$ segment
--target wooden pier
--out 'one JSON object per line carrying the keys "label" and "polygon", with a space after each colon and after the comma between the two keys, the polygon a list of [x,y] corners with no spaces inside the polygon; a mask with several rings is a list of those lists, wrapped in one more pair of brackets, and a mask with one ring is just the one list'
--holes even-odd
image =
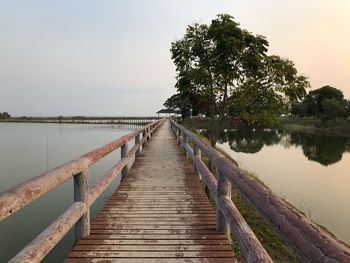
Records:
{"label": "wooden pier", "polygon": [[[231,187],[234,186],[236,190],[260,215],[280,237],[298,256],[302,262],[333,263],[350,262],[350,248],[307,218],[302,214],[251,177],[229,160],[189,131],[170,119],[161,119],[153,122],[131,133],[48,172],[28,180],[0,194],[0,222],[14,213],[71,178],[74,185],[74,203],[45,230],[15,256],[10,262],[40,262],[47,254],[67,233],[70,229],[75,228],[76,242],[65,262],[194,262],[237,262],[231,247],[230,237],[233,236],[248,263],[269,263],[274,262],[268,254],[231,200]],[[89,167],[114,151],[120,149],[121,157],[96,185],[89,185]],[[122,182],[95,218],[90,224],[90,207],[115,178],[121,174]],[[202,155],[214,165],[215,173],[206,166]],[[213,207],[203,189],[204,184],[215,206]],[[129,147],[131,139],[135,141],[133,147]]]}
{"label": "wooden pier", "polygon": [[170,129],[170,123],[166,122],[152,137],[152,143],[148,144],[129,173],[98,215],[91,225],[90,235],[80,240],[69,255],[65,262],[92,262],[106,260],[118,262],[234,262],[234,257],[230,243],[225,233],[216,232],[216,215],[201,185],[198,176],[193,173],[191,165],[187,162]]}

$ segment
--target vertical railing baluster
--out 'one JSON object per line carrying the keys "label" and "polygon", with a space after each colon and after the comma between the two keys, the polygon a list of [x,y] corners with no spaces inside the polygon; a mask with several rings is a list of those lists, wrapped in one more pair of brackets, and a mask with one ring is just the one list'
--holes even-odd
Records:
{"label": "vertical railing baluster", "polygon": [[[216,169],[217,177],[217,195],[216,197],[218,201],[223,196],[229,197],[231,200],[231,184],[227,178],[221,173],[219,169]],[[230,237],[230,230],[224,216],[220,210],[218,206],[216,208],[216,229],[217,231],[226,233],[229,239]]]}
{"label": "vertical railing baluster", "polygon": [[201,151],[199,147],[193,142],[194,150],[193,168],[195,172],[198,176],[200,180],[202,180],[201,173],[200,175],[199,171],[196,166],[196,161],[195,161],[197,157],[200,158],[201,158]]}
{"label": "vertical railing baluster", "polygon": [[87,212],[79,219],[75,225],[75,230],[76,242],[80,240],[82,238],[90,233],[90,216],[89,199],[89,195],[88,172],[88,168],[84,168],[80,173],[74,176],[74,202],[82,202],[86,204],[87,208]]}
{"label": "vertical railing baluster", "polygon": [[[136,134],[135,141],[135,146],[139,145],[140,143],[140,132],[137,136]],[[135,159],[139,154],[140,156],[141,150],[141,145],[140,148],[136,151],[135,155]]]}
{"label": "vertical railing baluster", "polygon": [[185,144],[189,143],[188,142],[188,137],[186,133],[183,133],[183,137],[184,145],[183,146],[184,152],[187,158],[189,155],[185,147]]}
{"label": "vertical railing baluster", "polygon": [[[127,157],[128,151],[128,142],[126,142],[122,145],[121,150],[121,159]],[[128,163],[127,163],[122,170],[121,175],[121,182],[128,173],[129,171]]]}
{"label": "vertical railing baluster", "polygon": [[141,151],[142,149],[143,151],[144,147],[146,140],[143,140],[145,137],[146,139],[146,130],[143,130],[142,135],[142,139],[143,141],[141,148],[142,147]]}

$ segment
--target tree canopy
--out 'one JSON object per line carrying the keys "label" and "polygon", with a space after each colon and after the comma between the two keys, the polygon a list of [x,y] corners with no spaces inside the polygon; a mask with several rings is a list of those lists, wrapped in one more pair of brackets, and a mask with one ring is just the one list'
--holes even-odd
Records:
{"label": "tree canopy", "polygon": [[350,101],[344,99],[343,92],[340,90],[333,87],[327,85],[315,90],[311,90],[305,97],[302,102],[294,102],[291,106],[291,112],[293,115],[302,117],[307,116],[312,116],[324,119],[325,120],[349,117],[350,115]]}
{"label": "tree canopy", "polygon": [[7,112],[5,112],[1,113],[0,111],[0,119],[12,118],[11,117],[11,115]]}
{"label": "tree canopy", "polygon": [[172,43],[171,48],[172,58],[175,64],[177,73],[175,86],[180,97],[187,98],[189,105],[180,103],[176,106],[181,109],[189,106],[197,112],[210,116],[214,124],[215,115],[219,117],[219,125],[213,126],[213,137],[210,142],[215,145],[224,117],[238,117],[243,121],[252,125],[261,125],[272,124],[277,121],[277,116],[287,110],[287,102],[303,98],[306,93],[305,88],[310,87],[306,77],[298,73],[292,61],[273,55],[268,55],[268,41],[262,35],[254,35],[250,32],[241,28],[231,15],[221,14],[208,25],[204,24],[196,24],[188,26],[185,35],[180,39]]}

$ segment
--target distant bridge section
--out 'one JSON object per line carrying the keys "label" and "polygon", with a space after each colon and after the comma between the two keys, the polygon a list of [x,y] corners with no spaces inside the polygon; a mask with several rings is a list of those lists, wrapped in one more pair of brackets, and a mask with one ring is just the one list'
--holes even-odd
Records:
{"label": "distant bridge section", "polygon": [[85,124],[126,124],[145,125],[157,120],[162,119],[159,117],[152,116],[138,117],[131,117],[133,116],[125,117],[110,117],[104,116],[106,117],[100,116],[60,116],[40,117],[30,116],[32,117],[23,116],[19,117],[16,117],[0,119],[0,122],[13,122],[36,123],[62,123]]}

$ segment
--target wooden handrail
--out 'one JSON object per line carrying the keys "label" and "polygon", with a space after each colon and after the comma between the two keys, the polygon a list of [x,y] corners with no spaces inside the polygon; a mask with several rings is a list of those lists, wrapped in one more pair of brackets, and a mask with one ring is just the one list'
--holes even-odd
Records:
{"label": "wooden handrail", "polygon": [[[153,132],[163,123],[165,119],[161,119],[147,125],[142,128],[88,153],[80,157],[50,171],[21,183],[6,191],[0,193],[0,222],[4,219],[58,186],[72,177],[74,178],[74,201],[73,205],[35,239],[14,257],[10,262],[40,262],[46,255],[64,236],[75,224],[76,238],[77,240],[89,234],[90,228],[89,210],[91,205],[120,173],[128,166],[129,160],[137,155],[146,142],[150,139]],[[112,169],[95,185],[90,190],[88,183],[88,168],[102,158],[121,147],[124,147],[124,154],[122,150],[122,157]],[[127,144],[131,139],[135,139],[135,145],[128,151]],[[124,175],[129,171],[126,168]],[[142,140],[140,140],[140,134],[142,134]]]}
{"label": "wooden handrail", "polygon": [[256,238],[251,236],[250,229],[244,229],[244,226],[233,217],[239,216],[231,200],[222,195],[218,200],[218,184],[216,179],[200,158],[200,155],[192,154],[192,149],[184,139],[180,138],[180,134],[185,134],[188,139],[192,141],[194,149],[199,148],[212,162],[215,166],[219,175],[225,177],[252,206],[286,243],[299,257],[304,262],[350,262],[350,248],[345,244],[308,219],[300,212],[283,200],[274,194],[260,183],[255,180],[231,161],[218,152],[208,144],[202,141],[191,132],[186,129],[172,120],[171,122],[174,133],[178,140],[194,160],[196,170],[205,181],[213,196],[214,200],[224,216],[227,224],[231,225],[231,229],[238,227],[240,233],[235,233],[242,248],[242,250],[248,262],[271,262],[267,257],[263,260],[253,261],[262,255],[261,247],[246,247],[246,245],[251,246],[249,238],[253,238],[255,242],[259,242]]}

